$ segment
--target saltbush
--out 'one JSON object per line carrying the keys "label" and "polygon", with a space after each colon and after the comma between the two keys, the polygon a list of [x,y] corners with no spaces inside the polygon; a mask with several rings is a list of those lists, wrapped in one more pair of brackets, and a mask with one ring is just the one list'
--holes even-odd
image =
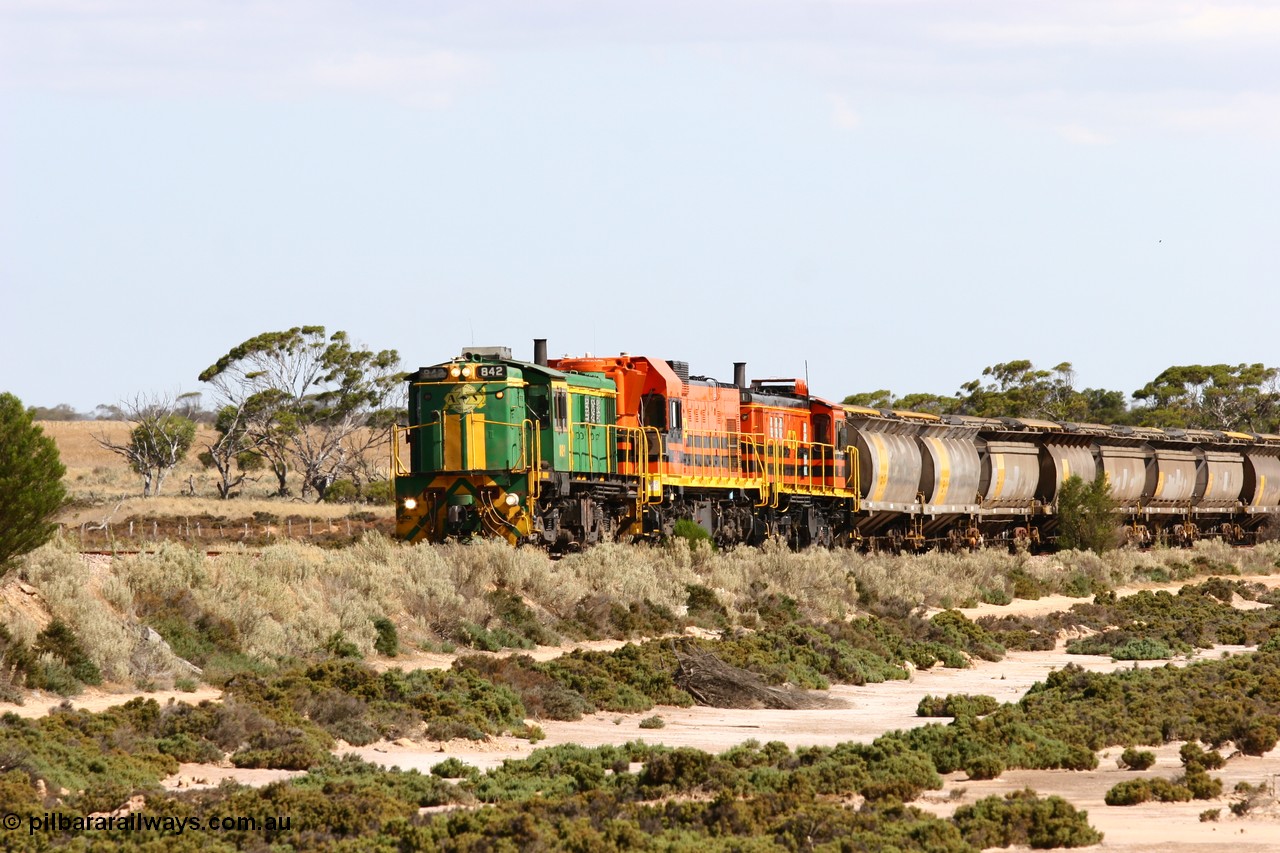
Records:
{"label": "saltbush", "polygon": [[1065,847],[1080,847],[1100,844],[1103,836],[1087,824],[1087,815],[1056,795],[1041,800],[1030,788],[1000,796],[984,798],[970,806],[962,806],[956,810],[953,820],[966,841],[979,849],[1020,845],[1038,849]]}
{"label": "saltbush", "polygon": [[1147,770],[1155,764],[1157,758],[1153,752],[1146,750],[1140,750],[1130,747],[1123,751],[1119,759],[1120,765],[1127,769],[1137,771]]}

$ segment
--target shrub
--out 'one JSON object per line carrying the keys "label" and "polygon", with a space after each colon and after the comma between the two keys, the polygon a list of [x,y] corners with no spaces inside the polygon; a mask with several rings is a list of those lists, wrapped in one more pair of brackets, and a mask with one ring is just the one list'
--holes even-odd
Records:
{"label": "shrub", "polygon": [[1125,749],[1119,760],[1121,766],[1127,769],[1137,771],[1147,770],[1155,764],[1157,758],[1153,752],[1130,747]]}
{"label": "shrub", "polygon": [[389,480],[378,480],[365,483],[361,491],[362,496],[367,503],[377,505],[389,505],[394,503],[394,486]]}
{"label": "shrub", "polygon": [[0,575],[4,574],[15,557],[30,552],[51,539],[57,528],[50,520],[67,498],[62,478],[65,473],[55,442],[34,422],[33,417],[17,397],[9,393],[0,393]]}
{"label": "shrub", "polygon": [[1152,797],[1151,787],[1146,779],[1133,779],[1120,782],[1107,791],[1103,801],[1110,806],[1124,806],[1135,805],[1149,801]]}
{"label": "shrub", "polygon": [[642,719],[639,723],[639,728],[646,729],[661,729],[665,727],[665,720],[659,715],[653,715]]}
{"label": "shrub", "polygon": [[328,485],[323,494],[323,503],[350,503],[356,500],[358,495],[358,490],[354,482],[348,479],[337,479]]}
{"label": "shrub", "polygon": [[1091,846],[1101,842],[1103,836],[1088,825],[1087,814],[1078,810],[1060,797],[1052,796],[1041,800],[1031,788],[1009,793],[1004,797],[987,797],[970,806],[962,806],[956,810],[953,820],[966,842],[980,849],[1020,845],[1040,849],[1046,848]]}
{"label": "shrub", "polygon": [[38,635],[33,649],[36,654],[48,653],[66,665],[69,675],[83,684],[101,684],[102,678],[100,670],[92,661],[71,629],[63,622],[55,619]]}
{"label": "shrub", "polygon": [[474,672],[496,685],[507,687],[519,696],[527,715],[532,718],[574,721],[595,710],[594,706],[580,694],[562,684],[548,674],[546,666],[537,663],[527,655],[514,655],[502,658],[469,654],[456,660],[453,668]]}
{"label": "shrub", "polygon": [[1057,506],[1059,526],[1058,543],[1061,548],[1095,552],[1100,554],[1117,546],[1119,538],[1119,521],[1117,506],[1106,478],[1100,473],[1091,484],[1074,475],[1060,485]]}
{"label": "shrub", "polygon": [[1166,660],[1172,658],[1174,653],[1167,644],[1160,640],[1149,638],[1141,638],[1128,641],[1110,651],[1114,660]]}
{"label": "shrub", "polygon": [[687,584],[686,588],[687,594],[687,613],[690,619],[701,625],[719,628],[726,628],[729,623],[729,617],[728,610],[719,600],[714,591],[700,584]]}
{"label": "shrub", "polygon": [[466,779],[473,780],[478,779],[481,774],[477,768],[460,760],[456,757],[450,757],[431,767],[430,773],[435,776],[447,779]]}
{"label": "shrub", "polygon": [[509,590],[500,588],[487,594],[486,598],[496,619],[501,623],[501,627],[491,632],[495,638],[513,636],[517,638],[514,642],[508,641],[503,645],[526,648],[535,645],[553,645],[558,641],[558,637],[546,628],[542,624],[520,594]]}
{"label": "shrub", "polygon": [[1272,715],[1262,715],[1242,723],[1235,733],[1234,739],[1237,747],[1246,755],[1260,756],[1272,750],[1280,739],[1280,718]]}
{"label": "shrub", "polygon": [[1000,704],[995,698],[987,695],[949,694],[945,698],[928,695],[922,698],[917,708],[917,716],[926,717],[941,717],[980,716],[992,713],[999,708]]}
{"label": "shrub", "polygon": [[1012,598],[1004,588],[1000,587],[986,587],[980,590],[980,600],[984,603],[1000,606],[1011,604]]}
{"label": "shrub", "polygon": [[1189,770],[1196,768],[1207,770],[1221,769],[1225,764],[1225,759],[1216,750],[1205,751],[1197,743],[1187,742],[1180,749],[1180,758],[1184,766]]}
{"label": "shrub", "polygon": [[1202,769],[1189,769],[1179,783],[1190,791],[1193,799],[1213,799],[1221,795],[1223,788],[1223,784],[1221,779],[1211,777]]}
{"label": "shrub", "polygon": [[965,763],[964,769],[971,780],[988,780],[998,778],[1006,769],[1003,761],[997,756],[989,754],[983,754],[974,757]]}
{"label": "shrub", "polygon": [[679,519],[674,523],[673,535],[688,542],[691,548],[697,547],[698,543],[705,543],[708,547],[712,546],[711,534],[696,522],[689,519]]}
{"label": "shrub", "polygon": [[322,650],[335,657],[357,659],[362,658],[358,646],[346,639],[343,633],[339,631],[329,636],[323,645]]}
{"label": "shrub", "polygon": [[388,657],[395,657],[399,652],[399,643],[398,634],[395,624],[386,616],[375,618],[373,623],[377,636],[374,643],[374,648],[378,653]]}

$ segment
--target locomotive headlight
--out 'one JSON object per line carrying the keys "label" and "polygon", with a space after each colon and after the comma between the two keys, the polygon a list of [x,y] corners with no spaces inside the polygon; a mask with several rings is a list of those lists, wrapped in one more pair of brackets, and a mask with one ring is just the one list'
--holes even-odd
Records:
{"label": "locomotive headlight", "polygon": [[506,504],[510,507],[514,507],[518,505],[520,501],[519,495],[512,493],[508,493],[504,499]]}
{"label": "locomotive headlight", "polygon": [[461,369],[456,365],[450,368],[450,376],[454,378],[458,378],[461,374]]}
{"label": "locomotive headlight", "polygon": [[409,497],[403,500],[403,505],[404,509],[408,510],[412,510],[416,508],[417,502],[415,498]]}
{"label": "locomotive headlight", "polygon": [[462,367],[461,374],[463,378],[470,378],[472,374],[472,369],[470,366]]}

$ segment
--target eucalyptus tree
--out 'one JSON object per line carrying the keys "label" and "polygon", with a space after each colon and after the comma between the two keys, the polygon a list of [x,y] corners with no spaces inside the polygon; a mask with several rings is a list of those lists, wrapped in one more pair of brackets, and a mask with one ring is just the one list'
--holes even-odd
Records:
{"label": "eucalyptus tree", "polygon": [[187,394],[174,396],[141,394],[117,406],[120,417],[131,424],[128,442],[120,442],[113,439],[104,431],[100,430],[92,436],[103,447],[121,456],[141,478],[144,497],[158,495],[168,474],[184,459],[195,438],[197,423],[188,415],[193,411],[192,398],[199,395]]}
{"label": "eucalyptus tree", "polygon": [[329,485],[342,474],[358,470],[365,453],[385,439],[388,422],[399,407],[405,374],[399,370],[399,356],[395,350],[374,351],[353,345],[344,330],[328,334],[324,326],[301,326],[282,331],[262,333],[241,343],[200,374],[199,379],[214,386],[221,412],[232,406],[237,414],[227,418],[239,437],[226,448],[227,458],[246,451],[263,457],[277,479],[279,495],[290,493],[287,476],[291,468],[301,474],[303,498],[314,492],[321,500]]}

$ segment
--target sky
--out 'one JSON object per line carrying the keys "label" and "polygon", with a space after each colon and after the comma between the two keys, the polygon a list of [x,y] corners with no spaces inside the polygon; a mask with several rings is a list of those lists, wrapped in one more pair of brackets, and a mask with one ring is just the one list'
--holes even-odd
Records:
{"label": "sky", "polygon": [[506,345],[528,360],[534,337],[548,338],[551,355],[627,352],[690,362],[691,372],[730,381],[735,360],[753,377],[809,375],[811,390],[830,399],[865,390],[951,393],[991,364],[1025,358],[1046,369],[1070,361],[1078,386],[1134,391],[1174,364],[1280,362],[1280,4],[1151,0],[516,0],[344,2],[340,0],[0,0],[0,386],[31,405],[69,404],[82,411],[144,395],[210,391],[196,376],[238,343],[266,331],[321,324],[373,349],[396,348],[408,369],[447,360],[468,345]]}

